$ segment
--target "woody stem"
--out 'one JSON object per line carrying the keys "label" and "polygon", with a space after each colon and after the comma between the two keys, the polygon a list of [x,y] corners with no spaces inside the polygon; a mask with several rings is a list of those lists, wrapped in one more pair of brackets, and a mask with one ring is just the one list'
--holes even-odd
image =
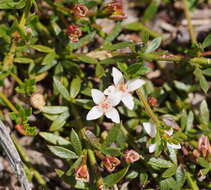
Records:
{"label": "woody stem", "polygon": [[144,96],[140,88],[136,91],[136,92],[140,100],[143,104],[147,113],[152,120],[154,121],[157,126],[161,125],[160,124],[160,122],[156,115],[154,113],[147,101]]}

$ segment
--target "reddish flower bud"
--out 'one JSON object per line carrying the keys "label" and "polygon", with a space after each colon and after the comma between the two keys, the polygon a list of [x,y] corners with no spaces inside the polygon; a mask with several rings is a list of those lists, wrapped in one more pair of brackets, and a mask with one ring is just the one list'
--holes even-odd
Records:
{"label": "reddish flower bud", "polygon": [[72,24],[73,25],[69,25],[67,28],[67,32],[69,39],[73,42],[77,42],[82,35],[82,32],[80,28],[76,25]]}
{"label": "reddish flower bud", "polygon": [[73,6],[74,16],[77,17],[86,17],[88,12],[88,9],[85,5],[81,4],[77,4]]}
{"label": "reddish flower bud", "polygon": [[112,0],[111,2],[106,4],[105,7],[107,11],[111,14],[110,17],[111,18],[115,20],[122,20],[127,18],[126,14],[124,12],[123,8],[123,4],[122,0]]}
{"label": "reddish flower bud", "polygon": [[89,182],[90,178],[88,169],[86,164],[83,164],[77,168],[75,174],[76,181],[77,180],[84,181],[85,182]]}
{"label": "reddish flower bud", "polygon": [[148,101],[151,106],[153,106],[157,105],[157,99],[154,97],[148,97]]}
{"label": "reddish flower bud", "polygon": [[107,170],[109,172],[113,172],[115,170],[116,166],[120,165],[121,162],[120,161],[118,158],[110,156],[106,156],[103,160],[103,164]]}
{"label": "reddish flower bud", "polygon": [[206,159],[210,153],[211,155],[211,146],[209,140],[210,139],[206,136],[203,135],[199,138],[198,143],[198,149],[202,154]]}
{"label": "reddish flower bud", "polygon": [[127,150],[124,154],[124,156],[123,156],[125,160],[127,163],[131,163],[135,162],[140,159],[140,156],[136,151],[132,150]]}

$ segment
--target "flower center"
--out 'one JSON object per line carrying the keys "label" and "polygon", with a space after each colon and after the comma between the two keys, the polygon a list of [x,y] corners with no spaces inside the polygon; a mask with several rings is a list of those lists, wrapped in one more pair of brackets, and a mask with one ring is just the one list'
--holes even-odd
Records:
{"label": "flower center", "polygon": [[126,86],[123,82],[119,84],[118,85],[118,90],[123,92],[127,92],[127,90]]}
{"label": "flower center", "polygon": [[106,111],[111,108],[111,102],[109,100],[105,100],[104,102],[100,104],[101,108],[105,111]]}

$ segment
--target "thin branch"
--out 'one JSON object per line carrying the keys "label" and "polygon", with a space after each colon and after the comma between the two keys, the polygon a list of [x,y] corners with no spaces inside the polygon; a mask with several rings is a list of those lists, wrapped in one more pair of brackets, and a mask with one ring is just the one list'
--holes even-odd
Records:
{"label": "thin branch", "polygon": [[197,42],[196,37],[196,35],[194,29],[192,25],[191,15],[189,9],[188,2],[187,0],[183,0],[184,7],[184,11],[188,24],[188,28],[190,35],[192,43],[196,43]]}
{"label": "thin branch", "polygon": [[10,137],[8,130],[1,120],[0,121],[0,144],[1,144],[9,159],[11,165],[14,170],[15,171],[19,181],[21,185],[23,190],[31,190],[31,185],[28,180],[25,174],[24,167],[23,169],[23,164],[14,144],[11,138]]}

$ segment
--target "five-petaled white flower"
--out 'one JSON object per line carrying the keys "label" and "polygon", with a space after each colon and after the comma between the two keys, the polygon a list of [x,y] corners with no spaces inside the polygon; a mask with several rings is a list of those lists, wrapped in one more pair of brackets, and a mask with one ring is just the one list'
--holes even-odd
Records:
{"label": "five-petaled white flower", "polygon": [[105,95],[115,95],[118,99],[119,97],[119,102],[122,101],[127,108],[131,110],[133,109],[134,105],[134,101],[132,96],[131,93],[139,88],[143,85],[144,85],[145,81],[140,79],[134,79],[130,80],[125,83],[122,73],[117,69],[114,67],[113,66],[112,71],[113,81],[114,85],[109,86],[104,92]]}
{"label": "five-petaled white flower", "polygon": [[118,111],[114,108],[119,102],[118,98],[114,95],[107,96],[107,97],[100,91],[96,89],[92,89],[91,92],[92,97],[95,104],[98,104],[92,108],[88,113],[86,119],[89,120],[94,120],[104,115],[108,118],[112,120],[112,121],[116,123],[120,123],[120,119]]}
{"label": "five-petaled white flower", "polygon": [[[150,137],[154,138],[156,136],[157,132],[156,126],[153,123],[149,122],[145,122],[144,121],[143,126],[146,132]],[[181,145],[180,144],[176,144],[168,143],[167,141],[167,146],[172,148],[175,149],[181,149]],[[156,149],[156,144],[150,144],[148,147],[150,153],[154,152]],[[173,134],[173,129],[169,129],[171,130],[165,130],[164,132],[170,136],[174,135]]]}

